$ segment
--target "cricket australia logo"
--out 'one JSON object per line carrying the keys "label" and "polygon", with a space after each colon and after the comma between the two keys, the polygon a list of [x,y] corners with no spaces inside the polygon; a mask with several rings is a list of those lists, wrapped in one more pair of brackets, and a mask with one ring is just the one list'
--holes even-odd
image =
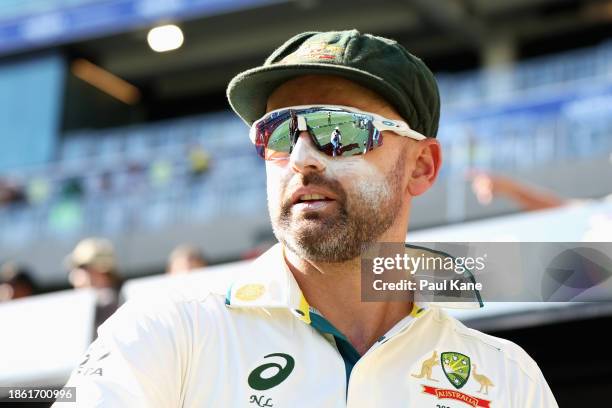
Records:
{"label": "cricket australia logo", "polygon": [[469,378],[471,370],[471,362],[469,357],[463,354],[455,352],[443,352],[441,356],[442,369],[446,377],[456,389],[461,389],[467,382]]}
{"label": "cricket australia logo", "polygon": [[413,377],[430,381],[439,382],[432,375],[432,371],[435,366],[440,365],[446,377],[449,381],[456,389],[445,389],[426,384],[421,384],[423,393],[431,395],[435,397],[439,400],[449,399],[463,402],[472,407],[490,408],[491,401],[479,398],[459,391],[468,381],[471,375],[481,386],[478,392],[487,395],[488,393],[488,387],[492,387],[493,383],[484,375],[476,371],[476,365],[471,363],[470,357],[457,352],[442,352],[438,360],[438,354],[435,350],[429,359],[424,360],[421,366],[421,372],[418,374],[412,374]]}

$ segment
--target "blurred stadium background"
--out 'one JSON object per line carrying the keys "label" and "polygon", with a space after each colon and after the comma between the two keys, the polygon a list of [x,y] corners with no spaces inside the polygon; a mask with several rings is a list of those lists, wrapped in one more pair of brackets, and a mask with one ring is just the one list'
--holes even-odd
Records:
{"label": "blurred stadium background", "polygon": [[[436,187],[415,201],[408,241],[612,241],[612,181],[612,1],[606,0],[351,0],[0,0],[0,263],[12,261],[27,268],[39,295],[0,304],[0,385],[36,385],[61,386],[89,343],[96,296],[90,289],[71,290],[64,259],[81,239],[91,236],[107,237],[115,246],[124,299],[171,283],[181,285],[214,281],[274,242],[266,210],[264,166],[247,139],[247,127],[229,111],[224,92],[230,77],[261,62],[276,46],[301,31],[351,28],[396,39],[428,64],[438,77],[442,96],[442,118],[439,138],[444,147],[445,164]],[[610,304],[494,304],[480,313],[459,314],[469,325],[517,342],[538,361],[562,407],[609,406],[603,394],[612,382],[612,367],[604,328],[612,323]],[[487,206],[478,201],[469,172],[474,169],[505,176],[568,199],[583,199],[581,204],[527,213],[513,200],[495,199]],[[178,277],[162,275],[172,249],[188,242],[204,253],[209,267],[191,275]]]}

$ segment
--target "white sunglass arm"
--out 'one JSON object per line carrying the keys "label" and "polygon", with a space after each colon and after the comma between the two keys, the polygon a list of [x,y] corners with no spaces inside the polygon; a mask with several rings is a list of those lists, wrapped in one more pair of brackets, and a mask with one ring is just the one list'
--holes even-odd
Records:
{"label": "white sunglass arm", "polygon": [[[373,123],[376,128],[380,131],[390,131],[395,133],[401,136],[408,137],[417,140],[423,140],[427,137],[419,133],[410,128],[405,122],[401,121],[392,121],[384,118],[380,119],[378,118],[374,118]],[[391,124],[385,124],[387,123],[393,123]]]}

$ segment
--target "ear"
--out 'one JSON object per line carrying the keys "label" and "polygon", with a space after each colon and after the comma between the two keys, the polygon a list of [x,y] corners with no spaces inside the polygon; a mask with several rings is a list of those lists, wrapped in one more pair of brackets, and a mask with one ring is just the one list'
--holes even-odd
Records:
{"label": "ear", "polygon": [[437,139],[432,138],[428,138],[415,143],[412,147],[411,157],[414,164],[408,182],[407,189],[411,196],[417,196],[422,194],[428,190],[434,183],[437,178],[442,162],[442,157],[441,146]]}

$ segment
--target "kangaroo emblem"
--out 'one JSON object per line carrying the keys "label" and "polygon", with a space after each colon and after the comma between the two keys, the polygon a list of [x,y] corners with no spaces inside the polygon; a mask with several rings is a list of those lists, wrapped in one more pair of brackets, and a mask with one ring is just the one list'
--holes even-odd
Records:
{"label": "kangaroo emblem", "polygon": [[431,357],[423,362],[421,366],[421,370],[419,374],[410,374],[414,377],[420,379],[425,377],[426,379],[431,381],[438,382],[438,380],[431,378],[433,367],[440,364],[438,360],[438,355],[437,351],[434,351]]}
{"label": "kangaroo emblem", "polygon": [[476,370],[477,370],[477,368],[475,364],[473,364],[473,376],[476,381],[481,385],[480,389],[478,392],[482,393],[486,395],[488,394],[488,387],[493,387],[494,385],[490,379],[484,375],[482,374],[478,374]]}

